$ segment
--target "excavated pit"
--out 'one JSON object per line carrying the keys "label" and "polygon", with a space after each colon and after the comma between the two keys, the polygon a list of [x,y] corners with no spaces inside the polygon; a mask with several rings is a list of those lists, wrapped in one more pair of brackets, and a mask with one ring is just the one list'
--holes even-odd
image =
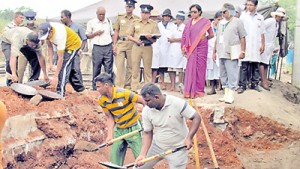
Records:
{"label": "excavated pit", "polygon": [[[38,106],[34,106],[29,103],[29,98],[25,98],[17,94],[7,87],[1,87],[0,90],[1,95],[0,100],[4,102],[8,108],[9,118],[4,129],[2,138],[4,142],[3,157],[3,165],[7,168],[32,168],[36,169],[49,168],[58,168],[62,169],[73,168],[92,168],[105,168],[97,163],[103,161],[109,161],[109,148],[105,147],[95,152],[90,152],[76,151],[73,149],[77,140],[84,140],[99,144],[105,141],[107,132],[106,123],[106,117],[97,104],[97,100],[98,96],[97,92],[89,91],[87,95],[80,95],[72,93],[70,89],[67,90],[67,96],[65,100],[47,101],[41,102]],[[214,110],[201,107],[199,107],[200,112],[209,133],[219,166],[222,168],[244,168],[245,162],[241,156],[246,153],[257,152],[267,152],[280,149],[300,139],[300,133],[291,129],[268,118],[260,116],[256,116],[252,113],[246,110],[233,107],[225,108],[223,119],[227,128],[223,131],[215,126],[212,118]],[[197,133],[200,163],[202,167],[213,168],[213,163],[203,131],[201,127]],[[195,169],[195,157],[192,149],[189,154],[188,169]],[[134,159],[130,149],[124,164],[132,163]],[[167,168],[166,162],[162,162],[155,168]]]}

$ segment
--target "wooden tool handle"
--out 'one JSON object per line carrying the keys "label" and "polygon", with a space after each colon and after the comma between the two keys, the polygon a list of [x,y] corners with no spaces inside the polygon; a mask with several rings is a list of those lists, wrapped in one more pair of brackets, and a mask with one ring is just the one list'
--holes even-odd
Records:
{"label": "wooden tool handle", "polygon": [[[193,138],[194,143],[193,146],[195,153],[195,159],[196,165],[196,169],[200,169],[200,161],[199,156],[198,143],[197,136],[197,132],[196,132]],[[189,99],[189,102],[190,106],[194,107],[193,106],[193,100],[191,99]]]}
{"label": "wooden tool handle", "polygon": [[[201,117],[202,121],[201,119],[201,126],[203,129],[208,145],[211,155],[214,165],[215,168],[219,168],[218,163],[216,159],[216,158],[212,145],[209,135],[207,131],[207,129],[205,125],[202,117]],[[199,107],[195,106],[194,107],[200,116],[201,116],[198,108]]]}
{"label": "wooden tool handle", "polygon": [[140,132],[141,131],[143,130],[141,128],[140,130],[136,130],[121,136],[113,139],[109,142],[113,142],[114,143],[115,142],[123,139],[134,135]]}

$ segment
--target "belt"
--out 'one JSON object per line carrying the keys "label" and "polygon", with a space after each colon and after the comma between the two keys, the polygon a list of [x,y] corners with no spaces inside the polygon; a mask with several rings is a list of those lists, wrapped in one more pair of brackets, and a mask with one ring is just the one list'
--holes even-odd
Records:
{"label": "belt", "polygon": [[112,42],[106,45],[101,45],[93,44],[95,45],[93,46],[104,47],[112,45]]}
{"label": "belt", "polygon": [[137,44],[137,46],[146,46],[144,47],[148,46],[151,46],[151,44],[144,44],[144,43],[140,45]]}
{"label": "belt", "polygon": [[120,36],[119,35],[118,40],[124,41],[127,41],[127,37],[125,36]]}

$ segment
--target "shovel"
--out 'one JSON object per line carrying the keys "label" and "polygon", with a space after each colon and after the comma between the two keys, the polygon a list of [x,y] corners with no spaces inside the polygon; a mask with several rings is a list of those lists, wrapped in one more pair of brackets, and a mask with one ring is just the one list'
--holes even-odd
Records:
{"label": "shovel", "polygon": [[[74,150],[80,150],[90,152],[97,151],[99,149],[104,147],[108,145],[108,143],[104,143],[100,145],[97,145],[97,144],[85,141],[80,141],[76,143],[74,147]],[[113,139],[109,142],[112,143],[114,143],[115,142],[123,139],[134,135],[144,130],[142,129],[138,130],[136,130],[121,136]]]}
{"label": "shovel", "polygon": [[[163,153],[159,154],[146,158],[142,160],[141,161],[145,163],[152,161],[156,159],[161,158],[168,155],[176,152],[184,148],[186,148],[186,146],[183,146],[179,147],[173,150],[169,150]],[[134,163],[130,163],[130,164],[124,166],[120,166],[112,163],[110,162],[99,162],[101,165],[112,168],[117,169],[127,169],[134,166]]]}

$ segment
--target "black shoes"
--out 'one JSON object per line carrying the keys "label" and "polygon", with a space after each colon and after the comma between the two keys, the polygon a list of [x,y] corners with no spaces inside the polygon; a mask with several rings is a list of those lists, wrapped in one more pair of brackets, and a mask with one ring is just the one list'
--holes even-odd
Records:
{"label": "black shoes", "polygon": [[237,90],[238,95],[239,94],[242,94],[246,89],[240,86]]}

